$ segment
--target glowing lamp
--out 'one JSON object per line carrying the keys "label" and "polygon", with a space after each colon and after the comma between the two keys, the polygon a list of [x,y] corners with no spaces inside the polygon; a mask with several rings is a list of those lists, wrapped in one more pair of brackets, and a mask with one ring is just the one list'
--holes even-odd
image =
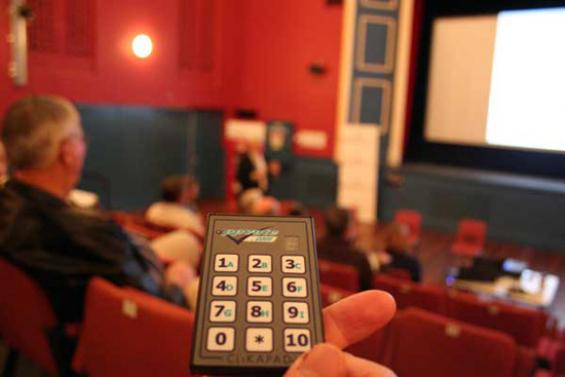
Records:
{"label": "glowing lamp", "polygon": [[151,39],[148,35],[144,34],[139,34],[133,39],[132,44],[132,50],[135,56],[141,59],[144,59],[150,56],[153,50],[153,43]]}

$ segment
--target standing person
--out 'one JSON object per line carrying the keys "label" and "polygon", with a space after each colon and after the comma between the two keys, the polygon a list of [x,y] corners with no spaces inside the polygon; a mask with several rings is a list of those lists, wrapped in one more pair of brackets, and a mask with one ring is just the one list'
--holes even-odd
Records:
{"label": "standing person", "polygon": [[5,114],[2,136],[13,172],[11,177],[0,190],[0,257],[23,270],[44,290],[60,323],[78,322],[82,320],[85,291],[91,277],[99,276],[119,285],[128,285],[180,304],[184,304],[184,291],[193,275],[174,274],[175,281],[166,281],[163,267],[147,244],[128,235],[116,224],[95,213],[73,208],[67,201],[67,197],[80,178],[87,149],[78,111],[67,99],[54,96],[28,96],[14,103]]}

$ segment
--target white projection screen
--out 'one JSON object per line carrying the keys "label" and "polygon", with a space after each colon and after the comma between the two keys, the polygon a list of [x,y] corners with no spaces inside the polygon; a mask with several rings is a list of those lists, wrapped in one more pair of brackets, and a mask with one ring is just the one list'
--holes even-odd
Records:
{"label": "white projection screen", "polygon": [[496,15],[436,18],[433,24],[431,52],[425,122],[425,139],[430,142],[479,146],[495,146],[565,152],[565,51],[562,40],[565,33],[565,8],[547,8],[532,10],[504,11]]}

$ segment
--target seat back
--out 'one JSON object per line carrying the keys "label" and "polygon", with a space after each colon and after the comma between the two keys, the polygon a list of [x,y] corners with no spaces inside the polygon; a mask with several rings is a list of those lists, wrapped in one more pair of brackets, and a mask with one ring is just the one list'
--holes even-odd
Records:
{"label": "seat back", "polygon": [[320,293],[323,307],[325,307],[339,301],[340,300],[355,293],[354,291],[345,290],[340,288],[333,287],[329,285],[321,283],[320,286]]}
{"label": "seat back", "polygon": [[136,290],[117,287],[100,278],[94,278],[90,283],[87,293],[83,329],[73,364],[75,370],[80,373],[85,373],[91,377],[105,376],[110,377],[117,376],[189,376],[189,358],[192,342],[193,314],[186,310]]}
{"label": "seat back", "polygon": [[57,374],[57,369],[48,338],[48,334],[56,325],[56,319],[50,304],[45,294],[35,282],[20,269],[5,261],[0,260],[0,307],[0,333],[8,346],[14,349],[39,365],[51,374]]}
{"label": "seat back", "polygon": [[409,227],[411,236],[417,239],[419,239],[421,236],[422,216],[420,212],[414,210],[406,209],[400,209],[395,212],[394,221],[398,223],[405,224]]}
{"label": "seat back", "polygon": [[399,314],[392,324],[390,337],[384,360],[385,365],[391,367],[399,377],[450,377],[454,376],[463,377],[512,377],[516,363],[517,353],[517,345],[510,337],[502,333],[451,320],[445,317],[427,312],[420,309],[410,308]]}
{"label": "seat back", "polygon": [[319,263],[320,281],[323,283],[334,287],[352,291],[359,291],[359,272],[352,266],[321,259],[320,258]]}
{"label": "seat back", "polygon": [[383,290],[388,292],[394,297],[399,309],[403,309],[409,307],[416,307],[442,314],[446,314],[447,302],[447,296],[445,288],[440,286],[419,284],[404,280],[398,279],[385,275],[380,274],[373,277],[373,288]]}
{"label": "seat back", "polygon": [[565,375],[565,343],[562,343],[559,347],[555,355],[553,370],[556,375],[558,376],[563,375]]}
{"label": "seat back", "polygon": [[544,332],[547,318],[545,314],[538,310],[523,308],[500,302],[487,302],[480,299],[477,296],[468,294],[455,294],[449,296],[448,305],[448,310],[449,316],[459,320],[485,327],[501,331],[513,337],[517,343],[524,346],[536,348]]}
{"label": "seat back", "polygon": [[485,222],[481,220],[473,219],[462,219],[459,223],[457,232],[456,237],[456,242],[458,242],[482,248],[484,247],[486,239],[486,234],[487,226]]}

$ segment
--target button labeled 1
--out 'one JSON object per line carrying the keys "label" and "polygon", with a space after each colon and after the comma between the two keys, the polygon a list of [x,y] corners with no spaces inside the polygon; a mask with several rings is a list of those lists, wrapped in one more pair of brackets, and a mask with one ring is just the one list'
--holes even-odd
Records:
{"label": "button labeled 1", "polygon": [[287,323],[305,324],[309,322],[308,304],[299,302],[286,302],[283,304],[284,318],[284,322]]}
{"label": "button labeled 1", "polygon": [[272,272],[272,257],[269,255],[250,255],[248,261],[248,272]]}
{"label": "button labeled 1", "polygon": [[235,339],[235,331],[233,328],[223,327],[211,327],[208,332],[208,334],[206,346],[209,351],[231,351],[234,349]]}
{"label": "button labeled 1", "polygon": [[250,296],[256,296],[267,297],[272,295],[272,279],[269,277],[250,277],[248,279],[247,294]]}
{"label": "button labeled 1", "polygon": [[306,279],[302,278],[283,278],[283,296],[288,297],[299,297],[303,298],[307,296],[307,292]]}
{"label": "button labeled 1", "polygon": [[249,301],[247,304],[247,321],[253,323],[268,323],[272,322],[272,303],[267,301]]}
{"label": "button labeled 1", "polygon": [[233,254],[217,254],[215,258],[214,269],[217,272],[234,272],[238,270],[239,255]]}
{"label": "button labeled 1", "polygon": [[235,296],[237,293],[237,277],[227,277],[217,276],[213,278],[212,296]]}
{"label": "button labeled 1", "polygon": [[310,331],[307,329],[284,329],[284,336],[285,340],[284,343],[284,347],[285,351],[290,352],[303,352],[308,350],[311,348],[310,335]]}
{"label": "button labeled 1", "polygon": [[305,273],[305,258],[302,256],[282,256],[282,271],[285,273]]}
{"label": "button labeled 1", "polygon": [[235,322],[236,305],[236,301],[223,301],[215,300],[211,302],[210,313],[210,322]]}

